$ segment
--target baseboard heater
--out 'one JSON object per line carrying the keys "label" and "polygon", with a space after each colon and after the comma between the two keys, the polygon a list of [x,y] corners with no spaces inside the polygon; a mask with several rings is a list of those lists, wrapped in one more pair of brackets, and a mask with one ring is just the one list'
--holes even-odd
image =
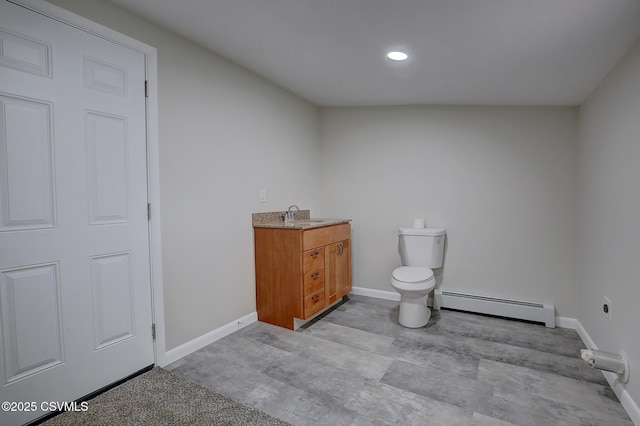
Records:
{"label": "baseboard heater", "polygon": [[544,323],[546,327],[555,328],[555,308],[553,304],[544,304],[512,300],[489,297],[462,293],[439,289],[435,290],[434,309],[446,308],[511,318],[519,319]]}

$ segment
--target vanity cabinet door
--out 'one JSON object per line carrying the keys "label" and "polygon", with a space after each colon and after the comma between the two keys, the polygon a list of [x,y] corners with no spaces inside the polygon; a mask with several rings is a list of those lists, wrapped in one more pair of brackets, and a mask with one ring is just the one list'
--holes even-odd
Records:
{"label": "vanity cabinet door", "polygon": [[325,284],[327,305],[346,295],[351,291],[351,249],[350,240],[346,240],[325,246]]}
{"label": "vanity cabinet door", "polygon": [[338,243],[334,243],[324,247],[325,253],[325,297],[328,305],[337,300],[336,274],[336,270],[338,255]]}
{"label": "vanity cabinet door", "polygon": [[341,298],[351,292],[352,288],[352,279],[351,248],[351,240],[346,240],[339,243],[337,256],[335,277],[337,298]]}

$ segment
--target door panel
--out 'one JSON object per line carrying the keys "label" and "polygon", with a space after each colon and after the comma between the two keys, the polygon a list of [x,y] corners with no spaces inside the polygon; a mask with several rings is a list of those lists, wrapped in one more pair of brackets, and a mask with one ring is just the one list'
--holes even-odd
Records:
{"label": "door panel", "polygon": [[[0,0],[0,235],[0,351],[3,360],[0,370],[0,401],[72,401],[154,363],[151,331],[151,298],[147,201],[146,145],[144,81],[145,55],[2,0]],[[0,424],[21,424],[46,412],[1,412]]]}
{"label": "door panel", "polygon": [[22,35],[0,30],[0,42],[3,48],[0,52],[0,65],[1,65],[37,75],[47,77],[51,77],[51,45],[47,43]]}
{"label": "door panel", "polygon": [[0,174],[0,202],[2,206],[0,213],[0,231],[54,227],[53,166],[51,127],[51,105],[47,102],[0,94],[0,125],[4,130],[0,135],[0,165],[5,173]]}
{"label": "door panel", "polygon": [[94,318],[94,337],[95,345],[94,349],[98,350],[134,336],[135,331],[134,322],[134,308],[132,304],[133,286],[131,272],[130,253],[122,253],[94,257],[91,261],[93,310]]}
{"label": "door panel", "polygon": [[128,202],[130,191],[128,175],[128,158],[127,121],[125,117],[112,116],[101,113],[87,111],[85,115],[87,164],[87,177],[89,188],[89,203],[90,225],[95,225],[109,223],[123,223],[128,221]]}
{"label": "door panel", "polygon": [[114,94],[126,97],[127,93],[126,69],[85,56],[84,59],[84,81],[85,87],[111,94]]}
{"label": "door panel", "polygon": [[2,330],[4,353],[4,371],[7,384],[36,374],[45,369],[53,367],[63,362],[62,327],[58,267],[56,263],[9,270],[2,272],[0,284],[0,296],[2,312]]}

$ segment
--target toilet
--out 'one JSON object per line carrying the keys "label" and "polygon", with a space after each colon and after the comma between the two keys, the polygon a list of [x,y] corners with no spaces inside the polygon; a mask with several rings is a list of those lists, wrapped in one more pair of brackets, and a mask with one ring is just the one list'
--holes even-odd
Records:
{"label": "toilet", "polygon": [[440,228],[399,228],[399,249],[402,265],[393,271],[391,279],[391,286],[401,294],[399,313],[399,321],[401,325],[410,328],[417,328],[425,326],[430,318],[431,312],[426,303],[428,294],[434,289],[436,283],[432,269],[441,267],[443,262],[445,230]]}

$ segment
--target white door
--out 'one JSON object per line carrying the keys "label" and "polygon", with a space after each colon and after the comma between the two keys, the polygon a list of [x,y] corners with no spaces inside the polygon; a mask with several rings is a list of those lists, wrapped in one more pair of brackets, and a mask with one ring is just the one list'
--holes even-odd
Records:
{"label": "white door", "polygon": [[10,3],[0,0],[0,354],[0,401],[14,402],[21,412],[0,411],[0,424],[19,424],[46,414],[41,402],[70,402],[154,363],[153,350],[148,226],[145,115],[145,55]]}

